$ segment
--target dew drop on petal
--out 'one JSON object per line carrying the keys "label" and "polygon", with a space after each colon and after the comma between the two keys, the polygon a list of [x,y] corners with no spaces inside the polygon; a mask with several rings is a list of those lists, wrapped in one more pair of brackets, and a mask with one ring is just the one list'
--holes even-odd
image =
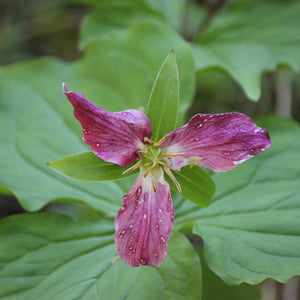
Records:
{"label": "dew drop on petal", "polygon": [[137,191],[137,192],[138,197],[141,193],[141,187],[139,187]]}

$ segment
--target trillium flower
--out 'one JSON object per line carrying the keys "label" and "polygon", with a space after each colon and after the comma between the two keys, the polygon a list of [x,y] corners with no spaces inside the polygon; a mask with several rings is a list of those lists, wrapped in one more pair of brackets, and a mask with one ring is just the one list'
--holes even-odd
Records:
{"label": "trillium flower", "polygon": [[64,84],[63,89],[65,94],[74,107],[74,116],[80,121],[83,131],[83,141],[90,146],[95,155],[108,162],[112,162],[121,166],[126,166],[135,162],[126,172],[140,168],[140,172],[129,193],[123,197],[123,204],[115,219],[115,241],[117,250],[121,258],[129,265],[133,267],[141,265],[152,265],[156,267],[160,266],[167,252],[167,246],[170,233],[173,227],[175,213],[173,208],[169,184],[164,179],[165,173],[172,179],[180,192],[181,188],[171,170],[179,171],[183,166],[189,165],[209,168],[215,172],[221,172],[231,170],[241,163],[262,152],[272,145],[267,131],[256,126],[249,117],[238,112],[219,114],[197,114],[185,125],[167,134],[160,141],[152,141],[151,136],[152,130],[151,123],[147,115],[140,111],[132,109],[119,112],[109,112],[88,101],[83,95],[73,92],[68,92]]}

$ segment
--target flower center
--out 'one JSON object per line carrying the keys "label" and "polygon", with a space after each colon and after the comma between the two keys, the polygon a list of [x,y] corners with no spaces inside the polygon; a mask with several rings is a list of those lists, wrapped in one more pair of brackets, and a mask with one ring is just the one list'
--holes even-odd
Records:
{"label": "flower center", "polygon": [[155,143],[151,140],[147,138],[144,139],[145,144],[142,148],[138,153],[141,157],[139,161],[134,165],[123,173],[124,174],[134,170],[140,167],[143,172],[143,176],[146,177],[149,175],[151,176],[152,184],[152,189],[155,193],[155,182],[154,177],[155,179],[154,173],[157,168],[162,168],[168,175],[174,183],[178,189],[179,193],[182,193],[181,187],[173,174],[170,169],[172,166],[172,157],[182,156],[186,155],[183,153],[173,154],[169,154],[166,150],[161,148],[160,145],[166,138],[168,136],[164,136],[161,140]]}
{"label": "flower center", "polygon": [[159,166],[166,167],[170,167],[171,165],[171,160],[167,160],[169,159],[165,156],[167,151],[163,151],[159,146],[153,145],[149,144],[151,145],[146,145],[145,150],[147,151],[140,152],[141,158],[141,165],[146,171],[144,175],[145,178],[149,172]]}

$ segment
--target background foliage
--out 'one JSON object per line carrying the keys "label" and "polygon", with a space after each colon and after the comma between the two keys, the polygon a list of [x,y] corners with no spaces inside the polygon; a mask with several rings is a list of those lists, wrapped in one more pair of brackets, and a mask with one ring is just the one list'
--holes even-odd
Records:
{"label": "background foliage", "polygon": [[[273,278],[280,282],[285,282],[294,275],[300,275],[300,201],[299,197],[300,159],[300,127],[299,75],[300,51],[299,19],[300,7],[298,1],[258,0],[221,1],[149,0],[114,0],[22,1],[0,2],[0,63],[0,187],[3,219],[0,223],[0,299],[200,299],[203,293],[203,299],[258,299],[260,293],[257,285],[267,278]],[[98,105],[111,111],[133,108],[146,109],[152,86],[162,63],[171,49],[175,50],[178,66],[180,104],[177,125],[181,125],[193,114],[199,112],[221,112],[235,110],[260,118],[256,123],[269,130],[273,145],[268,151],[229,172],[212,175],[217,188],[210,207],[201,208],[174,193],[174,204],[176,211],[175,228],[170,239],[167,258],[158,270],[148,266],[132,269],[116,258],[113,237],[113,218],[121,204],[122,195],[128,193],[135,176],[112,181],[98,182],[73,181],[53,171],[46,163],[89,149],[82,141],[80,126],[73,116],[71,106],[62,94],[61,83],[66,82],[68,89],[81,93]],[[205,171],[197,178],[189,174],[192,194],[185,197],[198,200],[193,188],[199,181],[204,195],[210,180]],[[6,216],[16,197],[23,215]],[[267,115],[275,113],[289,114],[290,119]],[[87,159],[93,168],[102,166],[95,165],[93,159],[86,153]],[[233,285],[244,283],[237,287],[228,287],[223,282]]]}

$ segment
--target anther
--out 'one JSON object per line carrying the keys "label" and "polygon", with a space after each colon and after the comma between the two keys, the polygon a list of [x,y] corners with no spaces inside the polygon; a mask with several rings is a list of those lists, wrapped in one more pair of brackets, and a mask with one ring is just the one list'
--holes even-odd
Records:
{"label": "anther", "polygon": [[167,138],[167,134],[157,142],[153,144],[155,145],[153,146],[158,146],[163,143],[166,139]]}
{"label": "anther", "polygon": [[122,171],[122,175],[124,175],[128,173],[137,169],[138,168],[139,168],[141,161],[138,161],[138,162],[128,169],[123,172]]}

